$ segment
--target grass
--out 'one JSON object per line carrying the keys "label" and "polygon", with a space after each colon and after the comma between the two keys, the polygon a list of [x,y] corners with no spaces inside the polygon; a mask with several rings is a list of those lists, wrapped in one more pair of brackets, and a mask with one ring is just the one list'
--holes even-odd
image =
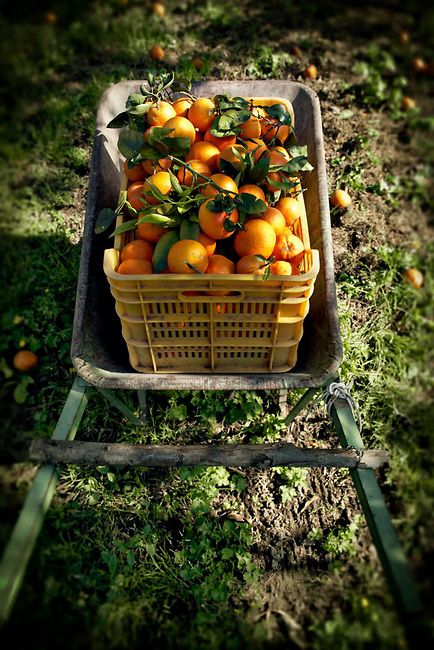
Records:
{"label": "grass", "polygon": [[[42,13],[29,4],[26,21],[18,20],[12,7],[0,26],[1,48],[10,40],[20,44],[11,57],[3,48],[4,76],[0,154],[2,202],[0,208],[2,271],[0,362],[3,440],[12,435],[48,437],[63,405],[73,376],[69,355],[83,213],[97,101],[105,87],[122,79],[142,78],[150,63],[146,50],[155,41],[167,49],[167,66],[194,80],[242,74],[250,78],[280,78],[291,74],[293,63],[284,42],[276,45],[264,29],[254,41],[235,45],[228,64],[213,47],[238,40],[241,28],[251,35],[261,18],[247,20],[241,4],[209,2],[171,4],[164,20],[149,16],[142,2],[57,3],[58,23],[47,26]],[[134,648],[145,642],[152,648],[268,648],[265,621],[249,626],[247,613],[261,610],[256,598],[263,573],[254,540],[256,522],[247,521],[243,498],[247,489],[247,477],[226,469],[123,470],[103,467],[63,468],[55,501],[50,510],[8,630],[14,633],[16,644],[28,642],[29,624],[34,648],[57,647],[58,637],[46,639],[47,620],[55,621],[68,648]],[[378,248],[372,241],[348,273],[343,269],[337,278],[341,326],[345,352],[342,373],[360,407],[366,444],[389,449],[393,459],[382,479],[400,536],[412,560],[420,587],[429,598],[431,587],[423,565],[433,552],[431,519],[434,491],[428,460],[432,454],[429,355],[432,344],[432,246],[414,252],[406,246]],[[279,440],[284,429],[274,393],[164,392],[152,394],[147,427],[140,430],[119,419],[116,412],[94,391],[80,430],[83,439],[149,443],[262,442]],[[319,616],[307,613],[310,648],[389,648],[402,646],[402,635],[376,567],[357,562],[362,524],[343,521],[332,530],[313,532],[311,542],[332,571],[346,575],[352,586],[351,596]],[[421,128],[432,128],[422,114],[403,115],[398,106],[403,86],[399,56],[367,47],[357,87],[347,67],[347,88],[341,99],[355,114],[361,107],[382,111],[423,141]],[[331,161],[332,177],[365,199],[365,169],[378,174],[376,132],[366,128]],[[371,190],[390,203],[430,207],[425,182],[433,152],[425,142],[418,176],[382,178]],[[266,507],[271,499],[289,509],[308,484],[309,471],[283,468],[270,472],[271,493],[251,496]],[[12,356],[17,349],[29,346],[41,359],[35,374],[25,376],[12,369]],[[406,267],[417,266],[425,272],[425,287],[417,292],[401,280]],[[1,471],[19,503],[28,484],[7,477],[12,470]],[[315,51],[315,36],[306,28],[300,40],[308,56]],[[205,65],[198,71],[191,63],[198,55]],[[0,531],[5,542],[13,518]],[[287,6],[282,15],[298,24]],[[307,24],[317,18],[313,6]],[[122,395],[135,408],[131,395]]]}

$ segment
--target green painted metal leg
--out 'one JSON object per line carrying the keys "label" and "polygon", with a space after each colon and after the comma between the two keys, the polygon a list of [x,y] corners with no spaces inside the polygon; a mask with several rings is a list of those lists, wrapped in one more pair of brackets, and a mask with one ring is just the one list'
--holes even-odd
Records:
{"label": "green painted metal leg", "polygon": [[[428,631],[422,604],[414,583],[408,563],[391,520],[390,515],[374,471],[370,469],[354,469],[350,472],[375,545],[395,602],[398,612],[405,627],[411,648],[422,642],[427,642]],[[342,446],[353,446],[358,449],[362,449],[364,445],[350,406],[345,399],[337,399],[331,407],[331,415]]]}
{"label": "green painted metal leg", "polygon": [[98,388],[98,391],[114,406],[133,424],[140,426],[144,425],[143,424],[142,420],[134,414],[124,402],[114,395],[113,391],[108,389],[104,389]]}
{"label": "green painted metal leg", "polygon": [[288,414],[285,419],[285,424],[289,425],[295,418],[307,405],[311,401],[315,398],[318,394],[319,389],[315,388],[308,388],[305,392],[299,401],[295,405]]}
{"label": "green painted metal leg", "polygon": [[[41,465],[38,470],[14,528],[0,565],[0,625],[8,619],[20,587],[23,581],[26,569],[42,525],[45,514],[48,509],[55,491],[57,480],[57,472],[54,465],[47,464]],[[54,431],[52,438],[59,440],[73,440],[87,403],[86,391],[87,387],[76,378]]]}

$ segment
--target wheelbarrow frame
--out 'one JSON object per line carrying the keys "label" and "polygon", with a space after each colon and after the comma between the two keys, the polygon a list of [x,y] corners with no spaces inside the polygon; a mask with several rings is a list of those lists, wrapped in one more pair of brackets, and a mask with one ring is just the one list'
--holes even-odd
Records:
{"label": "wheelbarrow frame", "polygon": [[[108,88],[99,105],[87,204],[72,342],[72,358],[77,375],[52,436],[59,445],[74,438],[86,407],[90,391],[97,389],[126,417],[137,425],[142,424],[141,418],[131,411],[116,395],[113,389],[136,389],[141,407],[146,403],[146,391],[154,389],[231,390],[280,390],[286,399],[287,390],[306,387],[305,393],[285,418],[287,425],[323,390],[327,392],[332,382],[339,381],[338,372],[342,357],[342,346],[339,331],[323,141],[319,101],[316,95],[304,85],[291,82],[268,81],[242,82],[202,82],[193,89],[197,96],[212,96],[224,92],[234,95],[287,97],[293,103],[296,115],[295,130],[300,144],[307,144],[309,158],[315,169],[304,181],[312,247],[319,249],[321,266],[295,369],[288,372],[248,375],[143,374],[132,371],[123,345],[106,279],[102,272],[102,255],[107,242],[93,234],[99,209],[116,203],[122,162],[116,148],[116,132],[105,128],[111,118],[123,109],[127,95],[138,88],[140,82],[124,82]],[[359,459],[365,448],[350,404],[344,393],[330,404],[329,412],[348,461],[351,475],[398,612],[411,644],[422,642],[427,634],[423,608],[407,562],[389,513],[374,470],[360,465]],[[5,550],[0,566],[0,624],[8,620],[25,575],[26,568],[57,485],[57,465],[51,462],[43,462],[39,467]],[[95,464],[106,464],[103,446]],[[140,445],[145,456],[150,446]],[[264,451],[266,445],[256,445],[259,451]],[[252,460],[249,466],[263,466]],[[297,466],[296,462],[286,462],[287,466]],[[357,457],[351,464],[352,451]],[[189,464],[209,464],[201,461]],[[34,463],[41,457],[33,456]]]}

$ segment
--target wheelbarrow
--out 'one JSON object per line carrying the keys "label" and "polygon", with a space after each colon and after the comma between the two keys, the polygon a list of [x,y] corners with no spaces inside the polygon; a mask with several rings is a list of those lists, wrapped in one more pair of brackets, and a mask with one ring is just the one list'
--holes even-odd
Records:
{"label": "wheelbarrow", "polygon": [[[103,95],[98,107],[73,328],[72,359],[77,375],[51,439],[30,441],[22,457],[40,465],[7,546],[0,567],[0,621],[8,619],[24,577],[27,565],[56,487],[58,463],[155,466],[214,465],[263,468],[282,465],[304,467],[349,467],[362,508],[400,616],[410,640],[422,639],[425,633],[423,608],[376,477],[375,469],[386,461],[386,454],[380,450],[365,450],[357,421],[358,411],[346,387],[339,378],[342,349],[338,318],[324,150],[319,100],[315,93],[302,83],[271,81],[213,81],[194,84],[193,91],[197,96],[210,97],[223,93],[248,97],[279,97],[291,101],[296,116],[295,128],[298,144],[307,145],[308,157],[315,169],[302,180],[311,246],[319,252],[319,269],[294,367],[285,372],[136,372],[130,364],[127,349],[122,337],[121,326],[103,269],[103,258],[107,243],[105,238],[94,234],[95,223],[100,209],[117,203],[123,165],[117,146],[117,131],[105,128],[112,118],[123,110],[128,95],[137,91],[142,81],[125,81],[110,87]],[[284,404],[289,390],[306,388],[302,397],[285,418],[288,425],[321,393],[342,445],[337,449],[305,449],[286,443],[247,445],[195,445],[179,446],[90,443],[74,440],[91,389],[97,389],[126,417],[138,425],[143,422],[115,393],[117,389],[136,390],[140,408],[145,408],[147,390],[278,390]]]}

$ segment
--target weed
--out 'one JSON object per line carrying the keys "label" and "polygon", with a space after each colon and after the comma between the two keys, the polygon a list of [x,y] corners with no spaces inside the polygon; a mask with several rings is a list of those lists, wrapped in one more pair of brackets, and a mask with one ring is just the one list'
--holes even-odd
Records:
{"label": "weed", "polygon": [[227,0],[216,2],[212,0],[207,0],[205,4],[198,9],[200,15],[215,28],[218,30],[231,27],[231,30],[235,30],[239,28],[243,19],[243,13],[241,7]]}
{"label": "weed", "polygon": [[280,480],[284,484],[279,486],[282,503],[284,504],[294,499],[302,488],[306,487],[308,474],[309,470],[305,468],[289,467],[279,467],[274,468],[274,472],[278,475]]}
{"label": "weed", "polygon": [[401,105],[403,93],[402,90],[406,86],[407,82],[405,78],[397,74],[397,69],[396,64],[392,56],[384,50],[381,50],[377,45],[373,44],[366,50],[366,60],[357,62],[353,68],[353,72],[361,78],[361,84],[352,88],[363,104],[373,107],[379,107],[385,105],[392,113],[396,117],[401,116]]}
{"label": "weed", "polygon": [[351,595],[348,601],[348,605],[345,612],[334,607],[331,616],[325,621],[317,620],[309,629],[312,639],[310,647],[314,650],[331,650],[337,647],[343,650],[361,650],[368,647],[374,647],[380,650],[392,650],[398,648],[406,649],[406,643],[401,627],[397,625],[392,612],[377,602],[365,596]]}
{"label": "weed", "polygon": [[258,48],[251,56],[251,62],[245,67],[245,74],[249,77],[262,79],[267,78],[276,78],[282,75],[284,70],[292,61],[291,56],[284,52],[277,52],[270,47],[263,45]]}

